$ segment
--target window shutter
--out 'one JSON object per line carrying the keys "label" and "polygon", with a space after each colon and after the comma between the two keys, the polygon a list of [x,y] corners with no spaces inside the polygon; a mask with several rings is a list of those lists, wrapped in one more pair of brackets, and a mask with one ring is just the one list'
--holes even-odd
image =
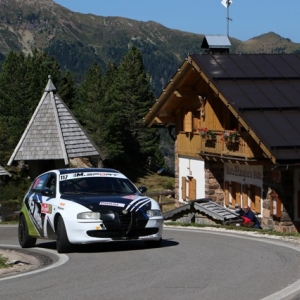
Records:
{"label": "window shutter", "polygon": [[251,202],[250,207],[251,210],[255,211],[255,187],[254,185],[250,185],[250,198]]}
{"label": "window shutter", "polygon": [[236,197],[235,202],[236,200],[235,204],[241,204],[241,185],[240,183],[236,183]]}
{"label": "window shutter", "polygon": [[182,192],[181,196],[183,200],[186,200],[186,177],[182,177]]}
{"label": "window shutter", "polygon": [[232,196],[231,203],[234,207],[236,203],[236,184],[238,183],[234,182],[231,182],[231,198]]}
{"label": "window shutter", "polygon": [[195,200],[196,198],[196,179],[192,178],[191,178],[189,182],[189,200]]}
{"label": "window shutter", "polygon": [[271,191],[273,192],[270,195],[270,209],[271,215],[276,216],[278,218],[282,217],[281,216],[281,201],[278,195],[275,191]]}
{"label": "window shutter", "polygon": [[184,118],[184,131],[187,132],[192,132],[193,130],[193,119],[192,112],[186,112]]}
{"label": "window shutter", "polygon": [[200,127],[200,122],[199,118],[193,117],[193,131],[198,131],[198,130]]}
{"label": "window shutter", "polygon": [[255,209],[256,213],[261,213],[261,188],[257,186],[255,188]]}
{"label": "window shutter", "polygon": [[225,206],[228,207],[229,205],[229,182],[226,181],[224,184],[224,192],[225,196],[224,194],[225,198]]}
{"label": "window shutter", "polygon": [[244,184],[242,188],[243,189],[242,200],[242,205],[243,207],[247,205],[248,205],[248,185]]}

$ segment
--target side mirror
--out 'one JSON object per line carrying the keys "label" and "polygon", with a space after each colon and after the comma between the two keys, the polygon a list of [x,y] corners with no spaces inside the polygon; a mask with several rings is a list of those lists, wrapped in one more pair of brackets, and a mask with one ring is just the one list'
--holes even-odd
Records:
{"label": "side mirror", "polygon": [[141,194],[145,194],[147,190],[148,189],[144,186],[139,187],[138,189]]}
{"label": "side mirror", "polygon": [[48,196],[49,197],[54,195],[54,192],[47,187],[45,187],[41,192],[42,195],[44,196]]}

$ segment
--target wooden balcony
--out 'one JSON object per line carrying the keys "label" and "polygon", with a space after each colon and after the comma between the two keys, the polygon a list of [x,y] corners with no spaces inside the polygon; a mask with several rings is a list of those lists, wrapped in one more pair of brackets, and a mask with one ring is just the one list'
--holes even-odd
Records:
{"label": "wooden balcony", "polygon": [[248,133],[241,133],[237,142],[225,142],[220,134],[217,132],[215,140],[204,138],[198,133],[192,133],[180,132],[177,137],[177,149],[178,153],[184,155],[199,156],[199,153],[203,153],[212,154],[223,156],[232,156],[250,159],[256,158],[254,152],[259,150],[258,146]]}
{"label": "wooden balcony", "polygon": [[253,150],[257,148],[257,146],[253,139],[252,139],[248,133],[240,133],[238,141],[225,141],[222,136],[217,134],[215,140],[200,137],[200,152],[203,153],[203,152],[215,154],[219,154],[225,156],[233,156],[251,159],[255,157]]}

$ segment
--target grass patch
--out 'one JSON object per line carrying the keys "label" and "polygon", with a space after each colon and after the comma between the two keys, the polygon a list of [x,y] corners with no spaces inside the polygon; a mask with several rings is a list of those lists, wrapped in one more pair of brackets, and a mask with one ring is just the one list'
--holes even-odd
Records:
{"label": "grass patch", "polygon": [[9,258],[3,257],[0,253],[0,269],[7,268],[9,267],[6,263],[8,259]]}
{"label": "grass patch", "polygon": [[0,225],[13,225],[18,224],[18,220],[13,220],[15,221],[6,221],[0,222]]}
{"label": "grass patch", "polygon": [[168,174],[159,175],[159,174],[153,172],[149,172],[143,176],[136,179],[134,183],[137,187],[142,186],[146,186],[149,192],[157,191],[170,190],[168,189],[173,190],[175,186],[175,177]]}

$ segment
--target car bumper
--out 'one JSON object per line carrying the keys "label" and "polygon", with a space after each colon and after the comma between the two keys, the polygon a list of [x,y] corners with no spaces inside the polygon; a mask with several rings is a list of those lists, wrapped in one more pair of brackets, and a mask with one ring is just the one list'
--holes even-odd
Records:
{"label": "car bumper", "polygon": [[148,220],[147,225],[143,228],[137,228],[124,235],[119,232],[121,231],[110,230],[106,228],[104,224],[98,221],[96,222],[92,221],[86,221],[78,222],[78,220],[66,220],[65,223],[67,231],[68,238],[70,243],[77,244],[83,244],[96,243],[118,241],[138,240],[149,241],[153,241],[162,239],[163,227],[163,218],[157,218],[155,219]]}

